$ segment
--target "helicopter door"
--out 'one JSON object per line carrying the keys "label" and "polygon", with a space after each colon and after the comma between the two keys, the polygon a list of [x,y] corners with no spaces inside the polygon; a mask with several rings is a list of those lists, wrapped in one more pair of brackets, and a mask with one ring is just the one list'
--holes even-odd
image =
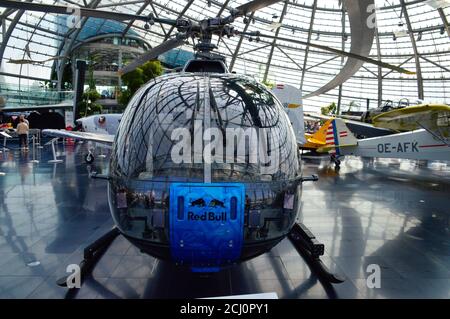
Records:
{"label": "helicopter door", "polygon": [[176,263],[192,265],[194,271],[217,271],[221,265],[231,264],[239,259],[243,241],[245,188],[243,184],[226,184],[173,183],[170,189],[170,237],[172,257]]}

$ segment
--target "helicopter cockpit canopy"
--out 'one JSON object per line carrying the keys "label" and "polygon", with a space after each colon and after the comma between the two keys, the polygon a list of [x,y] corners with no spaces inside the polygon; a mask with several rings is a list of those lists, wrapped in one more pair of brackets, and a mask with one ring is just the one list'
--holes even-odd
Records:
{"label": "helicopter cockpit canopy", "polygon": [[226,66],[222,61],[218,60],[195,59],[187,62],[183,70],[183,72],[194,73],[220,73],[218,74],[228,73],[228,70]]}

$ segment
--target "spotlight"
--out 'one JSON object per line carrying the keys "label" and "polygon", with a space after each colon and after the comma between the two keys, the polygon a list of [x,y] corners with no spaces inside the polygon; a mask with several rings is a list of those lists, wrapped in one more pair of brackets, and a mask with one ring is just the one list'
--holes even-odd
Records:
{"label": "spotlight", "polygon": [[422,39],[422,32],[419,32],[417,39],[417,41],[421,41]]}

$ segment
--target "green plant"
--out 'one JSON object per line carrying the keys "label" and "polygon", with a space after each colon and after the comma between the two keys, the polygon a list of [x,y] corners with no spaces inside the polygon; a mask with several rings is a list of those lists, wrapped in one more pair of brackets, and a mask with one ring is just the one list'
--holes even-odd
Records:
{"label": "green plant", "polygon": [[322,115],[334,115],[336,111],[337,107],[335,102],[334,102],[329,105],[325,107],[322,107],[321,110]]}
{"label": "green plant", "polygon": [[262,82],[267,88],[272,89],[274,88],[275,84],[274,82],[269,82],[271,81],[267,80]]}
{"label": "green plant", "polygon": [[149,61],[132,71],[122,76],[122,80],[123,84],[127,86],[127,89],[121,91],[118,98],[118,102],[125,108],[131,98],[141,86],[149,81],[154,78],[158,77],[163,73],[163,69],[160,61]]}
{"label": "green plant", "polygon": [[102,105],[95,102],[101,98],[101,94],[97,91],[96,86],[96,82],[94,76],[94,67],[95,61],[93,61],[88,64],[88,76],[87,81],[88,83],[88,87],[82,96],[82,101],[78,103],[79,113],[82,116],[88,116],[94,114],[98,114],[102,112]]}
{"label": "green plant", "polygon": [[347,112],[351,112],[352,108],[355,107],[359,107],[360,105],[359,103],[355,101],[351,101],[349,104],[349,106]]}
{"label": "green plant", "polygon": [[82,116],[88,116],[94,114],[98,114],[102,112],[102,105],[96,102],[101,96],[97,91],[96,89],[91,89],[89,88],[83,93],[82,97],[82,101],[78,103],[79,114]]}
{"label": "green plant", "polygon": [[102,111],[102,105],[98,103],[93,102],[88,100],[84,100],[79,103],[78,104],[79,111],[81,116],[83,117],[95,114],[100,114]]}

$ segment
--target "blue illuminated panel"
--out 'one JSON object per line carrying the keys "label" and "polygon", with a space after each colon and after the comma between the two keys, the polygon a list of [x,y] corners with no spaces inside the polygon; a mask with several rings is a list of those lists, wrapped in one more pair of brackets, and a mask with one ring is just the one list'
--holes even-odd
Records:
{"label": "blue illuminated panel", "polygon": [[230,264],[239,259],[241,253],[243,238],[245,188],[243,184],[235,183],[206,184],[196,183],[173,183],[170,188],[170,233],[171,251],[174,261],[180,264],[186,264],[199,269],[215,269],[223,265]]}

